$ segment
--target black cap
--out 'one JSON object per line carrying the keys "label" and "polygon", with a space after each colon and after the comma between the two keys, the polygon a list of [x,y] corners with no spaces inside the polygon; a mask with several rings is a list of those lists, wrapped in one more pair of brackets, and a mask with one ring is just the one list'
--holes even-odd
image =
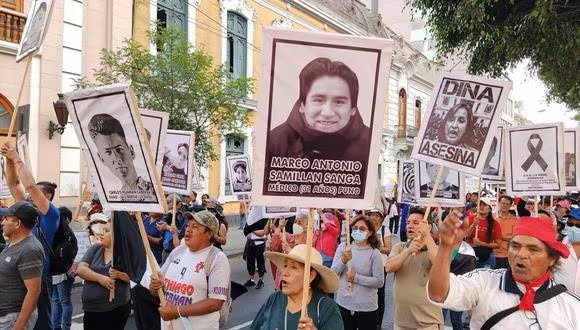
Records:
{"label": "black cap", "polygon": [[32,229],[35,225],[39,215],[42,213],[31,203],[27,201],[19,201],[14,204],[8,208],[0,208],[0,216],[16,216],[27,228]]}

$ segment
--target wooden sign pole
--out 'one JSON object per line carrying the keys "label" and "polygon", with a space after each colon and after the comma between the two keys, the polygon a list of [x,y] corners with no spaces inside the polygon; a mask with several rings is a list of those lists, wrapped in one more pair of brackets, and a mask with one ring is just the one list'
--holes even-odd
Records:
{"label": "wooden sign pole", "polygon": [[[346,251],[351,251],[351,243],[350,222],[350,210],[346,210],[345,214],[346,230]],[[348,271],[352,271],[352,266],[351,261],[350,259],[347,263],[347,267]],[[352,293],[352,282],[348,282],[347,287],[348,285],[348,291]]]}
{"label": "wooden sign pole", "polygon": [[[480,216],[479,215],[479,207],[481,200],[482,182],[482,177],[479,177],[478,188],[478,198],[476,208],[476,217]],[[475,228],[475,236],[473,237],[477,238],[478,236],[478,225],[476,225]]]}
{"label": "wooden sign pole", "polygon": [[15,126],[20,105],[21,105],[21,100],[24,87],[32,59],[32,55],[28,55],[30,56],[27,56],[25,67],[18,94],[13,113],[12,114],[11,120],[7,137],[10,139],[15,129]]}
{"label": "wooden sign pole", "polygon": [[[111,261],[111,268],[114,268],[114,256],[115,258],[114,251],[114,216],[113,216],[110,221],[110,225],[111,245],[112,256]],[[109,293],[109,302],[112,302],[115,296],[115,287],[113,286]],[[114,280],[113,285],[115,285],[115,281]]]}
{"label": "wooden sign pole", "polygon": [[306,241],[306,253],[304,266],[303,287],[302,296],[301,313],[301,317],[308,317],[307,308],[308,303],[310,288],[310,272],[311,256],[312,244],[313,222],[313,209],[309,207],[308,214],[307,234]]}

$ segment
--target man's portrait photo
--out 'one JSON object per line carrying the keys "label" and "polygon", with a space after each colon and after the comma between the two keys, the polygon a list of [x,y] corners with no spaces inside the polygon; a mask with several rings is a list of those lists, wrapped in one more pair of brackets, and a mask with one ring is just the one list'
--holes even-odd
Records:
{"label": "man's portrait photo", "polygon": [[460,198],[463,194],[463,177],[458,171],[444,167],[442,175],[439,184],[435,186],[437,174],[440,166],[422,161],[418,161],[418,165],[415,175],[419,177],[415,182],[419,182],[419,189],[415,192],[418,193],[417,199],[421,202],[426,202],[430,197],[432,192],[436,187],[435,201],[444,203],[457,204],[463,203]]}
{"label": "man's portrait photo", "polygon": [[44,36],[46,32],[47,26],[50,19],[49,14],[50,14],[53,0],[36,0],[32,2],[28,15],[27,21],[21,39],[21,43],[15,60],[18,62],[27,55],[32,55],[32,53],[39,50]]}
{"label": "man's portrait photo", "polygon": [[144,129],[141,125],[136,107],[132,104],[129,87],[125,84],[113,85],[74,91],[66,94],[65,99],[74,127],[89,167],[90,175],[103,207],[109,210],[140,211],[163,211],[163,205],[161,199],[160,183],[156,179],[154,173],[157,169],[154,163],[154,155],[146,147],[144,142],[147,137]]}
{"label": "man's portrait photo", "polygon": [[194,136],[193,132],[186,131],[168,130],[166,134],[164,152],[162,164],[161,181],[165,191],[170,192],[174,192],[182,194],[187,194],[191,189],[193,169],[193,156]]}
{"label": "man's portrait photo", "polygon": [[[355,203],[363,208],[373,203],[377,183],[377,172],[374,168],[380,152],[379,132],[382,128],[382,119],[386,102],[387,77],[392,57],[392,42],[387,40],[323,33],[274,29],[264,29],[264,69],[268,74],[262,75],[258,106],[260,110],[256,128],[256,143],[253,162],[254,170],[252,198],[262,205],[277,206],[293,205],[324,207],[339,207],[340,203]],[[292,199],[282,205],[279,196]]]}
{"label": "man's portrait photo", "polygon": [[166,112],[155,111],[146,109],[139,109],[140,115],[151,150],[153,154],[158,171],[161,173],[165,144],[165,139],[169,118],[169,114]]}
{"label": "man's portrait photo", "polygon": [[229,181],[231,193],[237,195],[244,194],[248,194],[252,189],[252,182],[250,174],[249,161],[249,155],[238,155],[234,156],[229,156],[225,159],[228,167]]}
{"label": "man's portrait photo", "polygon": [[578,144],[580,129],[566,129],[564,137],[564,173],[566,180],[566,184],[567,190],[577,190],[580,184],[577,177],[578,173],[577,172],[579,164],[578,163],[578,154],[580,147]]}
{"label": "man's portrait photo", "polygon": [[482,173],[482,178],[488,180],[504,180],[503,173],[504,173],[503,168],[503,127],[499,125],[497,131],[493,138],[488,155],[487,155],[484,167]]}

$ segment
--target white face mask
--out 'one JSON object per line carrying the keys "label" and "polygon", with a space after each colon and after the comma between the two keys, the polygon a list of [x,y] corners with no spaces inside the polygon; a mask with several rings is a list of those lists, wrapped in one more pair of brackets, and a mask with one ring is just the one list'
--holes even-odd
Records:
{"label": "white face mask", "polygon": [[304,231],[303,227],[298,224],[294,223],[292,227],[293,233],[293,234],[298,235],[303,233]]}

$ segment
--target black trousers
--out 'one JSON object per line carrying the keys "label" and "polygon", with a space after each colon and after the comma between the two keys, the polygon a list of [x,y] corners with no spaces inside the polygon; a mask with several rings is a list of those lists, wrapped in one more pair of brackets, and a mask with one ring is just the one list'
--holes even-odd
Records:
{"label": "black trousers", "polygon": [[389,228],[392,234],[397,234],[397,233],[399,230],[399,216],[394,216],[389,219]]}
{"label": "black trousers", "polygon": [[52,294],[52,277],[49,271],[43,268],[41,282],[41,291],[37,302],[37,306],[38,318],[34,328],[34,330],[49,330],[53,328],[52,319],[51,320],[52,312],[51,298]]}
{"label": "black trousers", "polygon": [[138,330],[161,330],[160,316],[158,310],[159,306],[159,299],[150,294],[149,290],[140,285],[136,285],[131,291],[133,302],[134,315],[136,326]]}
{"label": "black trousers", "polygon": [[363,330],[376,329],[377,325],[377,311],[365,312],[355,312],[351,313],[351,311],[339,306],[339,308],[342,318],[345,330]]}
{"label": "black trousers", "polygon": [[258,274],[260,278],[266,273],[265,264],[264,254],[265,250],[265,244],[255,245],[252,242],[249,247],[249,252],[246,259],[247,265],[248,274],[252,277],[255,273],[256,269],[256,262],[257,264]]}
{"label": "black trousers", "polygon": [[84,312],[83,323],[85,330],[123,330],[130,314],[131,308],[131,302],[128,303],[110,311],[106,312]]}
{"label": "black trousers", "polygon": [[380,329],[382,325],[384,311],[385,309],[385,289],[384,280],[387,274],[385,272],[383,279],[383,286],[379,288],[378,289],[378,300],[377,319],[377,323],[378,329]]}

